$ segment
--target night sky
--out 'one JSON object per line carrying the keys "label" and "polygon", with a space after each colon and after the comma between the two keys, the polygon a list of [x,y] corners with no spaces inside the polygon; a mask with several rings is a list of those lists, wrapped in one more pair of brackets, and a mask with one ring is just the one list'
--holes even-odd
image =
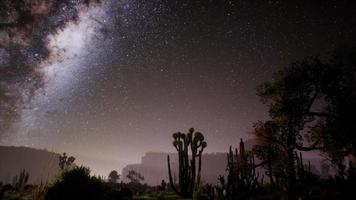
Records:
{"label": "night sky", "polygon": [[259,102],[255,89],[258,84],[271,78],[272,73],[289,63],[307,56],[324,55],[338,47],[354,42],[356,29],[356,6],[353,0],[303,0],[299,1],[209,0],[194,1],[190,0],[109,0],[105,1],[69,0],[48,1],[34,0],[0,0],[0,145],[29,146],[59,152],[66,152],[77,157],[77,163],[89,165],[95,173],[106,175],[112,169],[120,169],[126,164],[137,162],[146,151],[175,151],[170,141],[174,131],[187,131],[191,126],[204,133],[208,145],[206,152],[226,151],[229,145],[235,145],[240,137],[251,138],[252,123],[267,118],[267,108]]}

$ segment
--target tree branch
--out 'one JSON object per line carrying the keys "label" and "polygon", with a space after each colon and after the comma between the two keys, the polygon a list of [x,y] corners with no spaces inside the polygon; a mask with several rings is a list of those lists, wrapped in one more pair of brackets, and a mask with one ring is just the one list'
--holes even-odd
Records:
{"label": "tree branch", "polygon": [[324,117],[328,117],[329,116],[328,113],[320,112],[316,112],[310,111],[305,114],[312,116]]}
{"label": "tree branch", "polygon": [[322,149],[324,147],[318,146],[318,145],[320,141],[319,140],[317,141],[310,146],[307,147],[298,145],[297,143],[296,146],[295,146],[297,150],[302,151],[309,151]]}
{"label": "tree branch", "polygon": [[265,165],[267,162],[267,160],[263,161],[261,163],[257,164],[254,165],[254,169],[255,168]]}

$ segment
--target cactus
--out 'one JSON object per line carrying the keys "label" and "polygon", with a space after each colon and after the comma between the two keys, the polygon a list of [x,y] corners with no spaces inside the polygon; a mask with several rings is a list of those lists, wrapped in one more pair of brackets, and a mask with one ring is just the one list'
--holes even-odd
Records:
{"label": "cactus", "polygon": [[235,148],[235,154],[230,146],[229,152],[227,155],[227,167],[228,175],[226,183],[224,177],[220,177],[219,179],[222,185],[224,191],[224,195],[226,199],[245,199],[255,191],[259,188],[258,175],[255,170],[255,165],[254,156],[249,152],[245,150],[244,143],[241,138],[239,149]]}
{"label": "cactus", "polygon": [[[187,134],[178,132],[173,134],[173,145],[178,152],[179,164],[179,191],[174,184],[171,171],[170,162],[170,158],[168,154],[167,158],[169,178],[170,184],[173,190],[179,195],[186,198],[191,198],[195,190],[199,187],[201,175],[201,159],[204,148],[206,148],[207,144],[204,140],[203,134],[199,132],[195,132],[192,127]],[[190,146],[191,158],[189,161],[189,148]],[[196,163],[198,160],[198,169],[196,169]]]}
{"label": "cactus", "polygon": [[20,194],[24,191],[25,187],[26,186],[29,179],[29,173],[24,170],[26,169],[24,169],[20,172],[19,176],[16,175],[13,179],[13,184],[12,184],[14,188],[18,191],[19,191]]}

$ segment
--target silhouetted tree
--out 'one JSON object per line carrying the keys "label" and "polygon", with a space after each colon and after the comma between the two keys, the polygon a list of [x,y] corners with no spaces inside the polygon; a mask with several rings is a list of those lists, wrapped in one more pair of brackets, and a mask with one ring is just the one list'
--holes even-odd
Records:
{"label": "silhouetted tree", "polygon": [[119,181],[120,176],[116,170],[114,170],[110,172],[108,177],[108,181],[111,183],[117,183],[118,179]]}
{"label": "silhouetted tree", "polygon": [[322,117],[319,121],[318,126],[314,128],[312,136],[315,138],[320,138],[324,146],[323,150],[331,160],[339,169],[339,174],[342,178],[345,174],[345,165],[344,160],[347,155],[350,158],[352,165],[356,165],[356,124],[353,116],[356,112],[356,47],[352,48],[342,48],[333,52],[333,56],[326,66],[324,72],[321,83],[321,90],[324,96],[325,105],[322,113],[318,114]]}
{"label": "silhouetted tree", "polygon": [[[173,145],[178,152],[179,164],[179,182],[180,190],[178,190],[174,184],[171,172],[170,159],[169,154],[167,157],[169,178],[172,189],[179,195],[186,198],[191,198],[195,189],[199,187],[201,175],[201,159],[204,148],[206,148],[207,144],[204,140],[203,134],[199,132],[195,132],[192,127],[187,134],[178,132],[173,134]],[[189,161],[189,147],[191,152],[191,158]],[[196,169],[196,159],[198,159],[198,169]]]}
{"label": "silhouetted tree", "polygon": [[101,200],[105,199],[105,195],[107,190],[105,186],[101,181],[101,180],[95,177],[90,176],[90,172],[89,168],[83,167],[74,167],[73,169],[64,171],[59,179],[49,188],[45,198],[47,200]]}
{"label": "silhouetted tree", "polygon": [[[297,150],[304,151],[316,149],[320,141],[314,141],[311,145],[306,141],[304,136],[306,124],[311,123],[314,119],[309,115],[312,113],[316,113],[313,109],[318,99],[321,95],[320,82],[323,70],[323,66],[318,58],[309,58],[307,59],[293,63],[274,74],[272,82],[266,82],[258,86],[257,92],[263,103],[267,105],[269,109],[269,114],[275,124],[277,124],[280,128],[282,137],[275,141],[274,144],[282,144],[286,161],[285,171],[287,179],[286,189],[290,192],[296,180],[296,171],[295,167],[296,163],[295,152]],[[310,146],[302,146],[307,144]]]}
{"label": "silhouetted tree", "polygon": [[166,190],[167,182],[166,184],[165,180],[162,180],[159,188],[161,192],[162,191],[165,191]]}
{"label": "silhouetted tree", "polygon": [[[270,120],[266,122],[259,122],[255,124],[255,129],[254,133],[257,137],[258,143],[255,148],[258,150],[259,157],[265,160],[267,165],[273,163],[273,158],[277,155],[284,160],[285,165],[280,166],[287,179],[286,189],[289,194],[297,178],[297,160],[296,151],[308,151],[317,149],[325,152],[338,167],[340,176],[345,176],[345,170],[344,159],[346,155],[355,158],[356,135],[355,137],[356,126],[351,116],[356,112],[356,81],[355,48],[347,51],[339,51],[328,63],[322,63],[320,59],[316,58],[309,58],[293,63],[274,74],[272,81],[263,83],[258,87],[257,92],[263,103],[267,105],[269,109]],[[273,164],[270,166],[265,166],[271,174],[270,178],[273,182]]]}
{"label": "silhouetted tree", "polygon": [[256,137],[256,143],[253,147],[253,153],[263,162],[259,163],[266,169],[266,174],[269,178],[270,183],[274,186],[280,188],[283,186],[281,182],[286,182],[286,173],[285,169],[286,157],[285,153],[287,152],[286,139],[284,136],[282,127],[277,123],[271,120],[264,122],[260,121],[254,124],[254,129],[253,133]]}
{"label": "silhouetted tree", "polygon": [[143,176],[138,172],[137,172],[134,170],[130,170],[127,176],[126,176],[130,181],[131,183],[140,184],[140,182],[144,180],[144,176]]}
{"label": "silhouetted tree", "polygon": [[63,152],[63,154],[59,156],[59,166],[61,170],[63,170],[67,169],[74,163],[75,159],[73,156],[68,157],[65,152],[64,154]]}

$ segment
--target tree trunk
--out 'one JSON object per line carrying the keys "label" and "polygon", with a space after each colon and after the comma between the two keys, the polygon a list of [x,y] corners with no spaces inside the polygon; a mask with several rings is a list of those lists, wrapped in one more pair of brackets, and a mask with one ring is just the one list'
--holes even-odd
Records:
{"label": "tree trunk", "polygon": [[287,195],[287,199],[289,199],[289,200],[293,198],[293,188],[295,184],[296,180],[295,163],[295,152],[296,136],[295,132],[293,128],[291,119],[290,118],[288,123],[287,148],[286,152],[287,160],[287,166],[286,170],[287,176],[287,184],[286,189]]}

